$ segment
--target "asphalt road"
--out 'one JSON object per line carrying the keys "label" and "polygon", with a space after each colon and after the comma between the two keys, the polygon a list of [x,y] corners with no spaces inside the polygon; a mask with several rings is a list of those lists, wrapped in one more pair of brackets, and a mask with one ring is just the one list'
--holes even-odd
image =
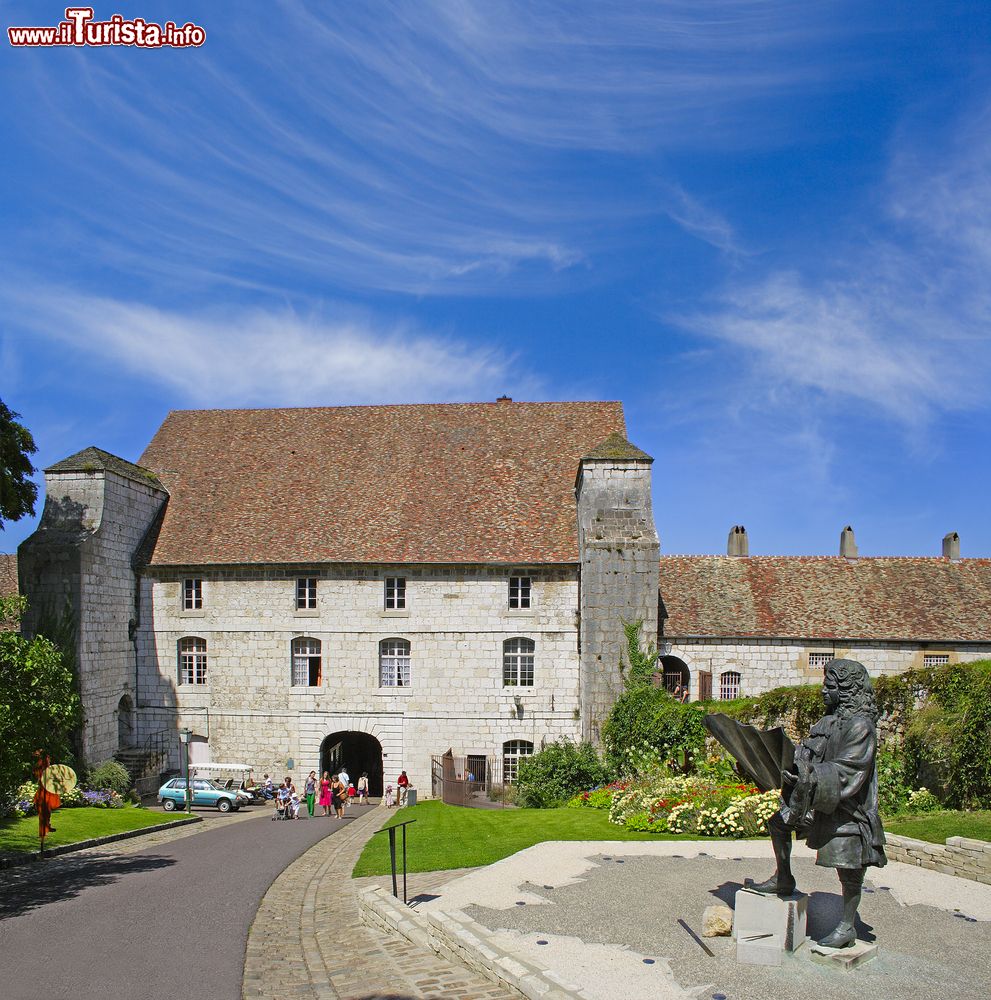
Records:
{"label": "asphalt road", "polygon": [[[315,843],[351,822],[322,817],[294,822],[271,822],[271,810],[254,807],[258,815],[225,825],[218,822],[202,833],[132,853],[70,856],[0,872],[0,992],[2,1000],[36,1000],[40,997],[80,1000],[159,1000],[167,999],[240,1000],[246,938],[261,898],[284,869]],[[273,962],[296,962],[300,956],[273,956]]]}

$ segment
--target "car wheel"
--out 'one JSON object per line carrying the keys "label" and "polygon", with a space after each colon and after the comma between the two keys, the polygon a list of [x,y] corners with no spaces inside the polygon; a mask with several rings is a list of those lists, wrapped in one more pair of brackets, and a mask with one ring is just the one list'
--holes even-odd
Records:
{"label": "car wheel", "polygon": [[229,812],[232,808],[232,802],[228,799],[220,799],[217,804],[217,807],[220,812],[225,813]]}
{"label": "car wheel", "polygon": [[164,810],[168,812],[175,811],[176,807],[176,802],[171,799],[167,798],[163,800],[162,805]]}

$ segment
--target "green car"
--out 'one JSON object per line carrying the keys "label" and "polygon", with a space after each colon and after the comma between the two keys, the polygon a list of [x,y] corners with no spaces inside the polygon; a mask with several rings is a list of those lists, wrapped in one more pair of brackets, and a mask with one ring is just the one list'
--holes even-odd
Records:
{"label": "green car", "polygon": [[[228,790],[208,780],[194,778],[192,782],[193,796],[193,805],[215,807],[222,812],[238,811],[241,804],[236,790]],[[165,811],[172,811],[186,809],[186,779],[176,777],[168,781],[159,789],[157,797]]]}

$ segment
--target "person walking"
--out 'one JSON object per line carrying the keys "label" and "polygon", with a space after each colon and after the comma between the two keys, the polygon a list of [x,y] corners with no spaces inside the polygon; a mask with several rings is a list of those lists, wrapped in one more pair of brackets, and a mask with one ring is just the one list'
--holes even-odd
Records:
{"label": "person walking", "polygon": [[347,795],[347,791],[346,787],[340,779],[340,775],[335,775],[334,780],[331,785],[331,790],[333,806],[337,818],[344,819],[344,808]]}
{"label": "person walking", "polygon": [[320,794],[319,803],[323,811],[323,816],[329,817],[332,802],[331,789],[331,782],[329,778],[328,772],[324,771],[319,783]]}
{"label": "person walking", "polygon": [[359,804],[367,804],[368,800],[368,776],[366,771],[358,778],[357,789]]}
{"label": "person walking", "polygon": [[410,783],[406,771],[404,769],[397,780],[398,792],[398,805],[401,807],[406,805],[407,795],[407,790]]}
{"label": "person walking", "polygon": [[312,818],[314,814],[314,809],[316,797],[317,778],[315,770],[311,770],[304,783],[304,792],[308,815],[308,818]]}

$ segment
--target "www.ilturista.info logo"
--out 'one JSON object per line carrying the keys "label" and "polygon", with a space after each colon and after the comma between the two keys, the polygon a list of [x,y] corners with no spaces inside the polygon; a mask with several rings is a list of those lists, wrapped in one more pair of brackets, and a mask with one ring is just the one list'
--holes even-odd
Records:
{"label": "www.ilturista.info logo", "polygon": [[154,48],[165,47],[196,47],[204,44],[206,36],[205,29],[190,22],[180,25],[173,21],[162,24],[148,22],[141,18],[126,19],[118,13],[105,21],[95,21],[93,7],[65,7],[65,20],[54,26],[43,27],[37,26],[9,27],[7,31],[10,44],[15,47],[92,46],[122,45]]}

